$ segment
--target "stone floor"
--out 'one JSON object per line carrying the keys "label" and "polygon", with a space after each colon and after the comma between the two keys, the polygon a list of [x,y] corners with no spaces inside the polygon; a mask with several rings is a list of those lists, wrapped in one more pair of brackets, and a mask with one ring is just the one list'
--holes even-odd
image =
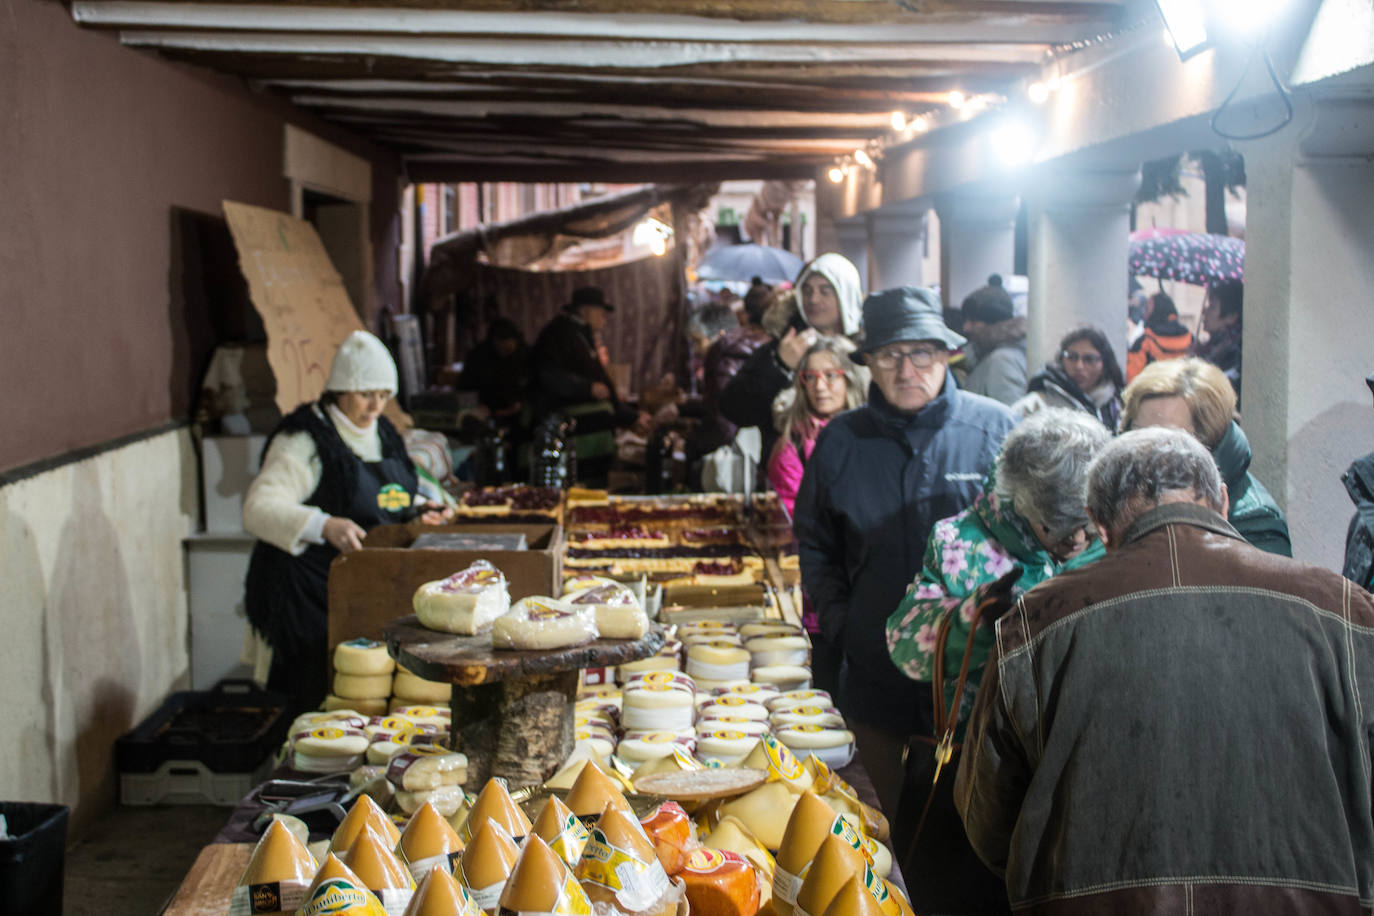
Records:
{"label": "stone floor", "polygon": [[67,916],[157,916],[180,885],[203,846],[209,843],[228,820],[233,809],[206,805],[165,805],[144,807],[116,806],[96,821],[81,841],[66,851],[63,913]]}

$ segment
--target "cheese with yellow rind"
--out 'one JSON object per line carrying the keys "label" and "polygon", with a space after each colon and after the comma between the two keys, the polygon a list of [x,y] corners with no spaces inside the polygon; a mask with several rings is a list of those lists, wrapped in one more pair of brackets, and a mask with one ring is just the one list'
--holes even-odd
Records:
{"label": "cheese with yellow rind", "polygon": [[366,887],[388,906],[400,902],[401,896],[407,903],[414,888],[413,876],[374,830],[366,827],[348,850],[340,857],[341,861],[361,879]]}
{"label": "cheese with yellow rind", "polygon": [[[501,780],[490,778],[479,793],[469,815],[468,824],[476,826],[488,822],[495,822],[501,826],[514,838],[522,837],[530,832],[531,823],[520,807],[515,803]],[[470,839],[470,834],[460,830],[460,836],[466,841]]]}
{"label": "cheese with yellow rind", "polygon": [[861,853],[838,836],[828,835],[822,842],[799,889],[795,905],[796,916],[822,914],[847,880],[867,869],[867,863]]}
{"label": "cheese with yellow rind", "polygon": [[422,878],[403,916],[477,916],[482,912],[468,892],[448,870],[441,867],[428,869]]}
{"label": "cheese with yellow rind", "polygon": [[489,913],[496,911],[501,893],[519,855],[519,849],[509,834],[500,824],[489,822],[479,825],[470,842],[465,849],[455,872],[481,909]]}
{"label": "cheese with yellow rind", "polygon": [[400,832],[388,815],[368,795],[361,795],[354,802],[331,838],[330,851],[341,854],[348,849],[365,828],[369,827],[376,831],[389,843],[394,845],[400,838]]}
{"label": "cheese with yellow rind", "polygon": [[581,769],[566,799],[566,803],[573,813],[582,818],[598,818],[609,802],[624,811],[632,810],[617,784],[597,765],[588,765]]}
{"label": "cheese with yellow rind", "polygon": [[555,795],[550,795],[533,823],[532,832],[546,842],[552,851],[560,857],[569,868],[574,867],[580,857],[589,835],[581,820]]}
{"label": "cheese with yellow rind", "polygon": [[808,688],[811,683],[811,670],[802,665],[784,664],[782,665],[769,665],[756,667],[751,670],[750,677],[756,683],[771,684],[783,692]]}
{"label": "cheese with yellow rind", "polygon": [[575,871],[592,903],[609,905],[624,914],[642,914],[666,909],[664,898],[671,884],[651,841],[636,816],[609,804],[594,826]]}
{"label": "cheese with yellow rind", "polygon": [[574,878],[563,862],[540,837],[531,834],[525,841],[519,856],[499,898],[501,912],[554,914],[558,916],[591,916],[592,907],[586,893]]}
{"label": "cheese with yellow rind", "polygon": [[793,753],[773,736],[769,734],[761,737],[758,745],[741,764],[745,768],[758,769],[766,771],[768,782],[777,781],[786,785],[791,792],[800,793],[812,787],[814,780],[813,774],[805,768]]}
{"label": "cheese with yellow rind", "polygon": [[418,807],[402,832],[395,850],[417,881],[421,880],[429,870],[438,865],[442,871],[451,871],[454,863],[465,847],[458,834],[433,804],[426,802]]}
{"label": "cheese with yellow rind", "polygon": [[342,641],[335,648],[333,656],[333,667],[337,673],[366,676],[371,675],[388,675],[394,672],[395,663],[388,653],[385,644],[378,641],[364,638]]}
{"label": "cheese with yellow rind", "polygon": [[304,845],[284,823],[273,820],[255,846],[247,866],[231,894],[229,909],[230,916],[247,916],[258,913],[291,913],[302,903],[317,867],[315,861]]}
{"label": "cheese with yellow rind", "polygon": [[298,916],[387,916],[385,908],[376,897],[353,872],[331,852],[322,864],[306,894],[305,899],[297,911]]}

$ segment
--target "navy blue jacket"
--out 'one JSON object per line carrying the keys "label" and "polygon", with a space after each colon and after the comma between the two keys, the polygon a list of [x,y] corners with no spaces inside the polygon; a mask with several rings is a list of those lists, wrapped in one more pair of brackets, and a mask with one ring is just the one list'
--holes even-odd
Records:
{"label": "navy blue jacket", "polygon": [[933,523],[956,514],[971,504],[1015,418],[1006,405],[960,390],[948,370],[942,393],[914,415],[900,413],[887,402],[876,384],[871,385],[868,405],[835,417],[819,435],[799,490],[794,519],[804,586],[818,611],[822,633],[843,647],[846,662],[838,701],[845,716],[897,733],[931,733],[930,685],[913,683],[890,661],[884,624],[920,568]]}

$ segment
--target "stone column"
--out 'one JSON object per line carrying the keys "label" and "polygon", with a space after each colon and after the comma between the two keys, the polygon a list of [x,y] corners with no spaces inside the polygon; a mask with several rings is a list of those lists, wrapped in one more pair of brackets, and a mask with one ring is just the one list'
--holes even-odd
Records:
{"label": "stone column", "polygon": [[941,233],[941,285],[943,298],[948,305],[957,308],[968,294],[986,284],[988,276],[993,273],[1010,276],[1014,267],[1015,220],[1019,207],[1019,198],[1010,192],[960,192],[940,196],[936,201]]}
{"label": "stone column", "polygon": [[1374,412],[1364,378],[1374,367],[1374,334],[1369,315],[1374,275],[1374,118],[1374,100],[1298,93],[1295,122],[1268,140],[1238,144],[1246,163],[1248,201],[1242,384],[1243,424],[1255,455],[1250,470],[1286,509],[1295,557],[1335,570],[1341,569],[1346,527],[1354,509],[1338,478],[1353,459],[1374,450]]}
{"label": "stone column", "polygon": [[877,210],[869,214],[869,225],[873,263],[873,275],[870,279],[870,289],[884,289],[900,286],[923,286],[922,263],[924,257],[926,221],[924,208],[919,210],[911,209]]}
{"label": "stone column", "polygon": [[850,260],[856,267],[860,276],[861,286],[865,293],[870,290],[869,251],[869,235],[867,222],[863,215],[852,219],[834,222],[835,233],[838,244],[838,252]]}
{"label": "stone column", "polygon": [[1140,180],[1137,167],[1124,168],[1048,167],[1036,171],[1027,183],[1025,193],[1028,209],[1028,368],[1032,374],[1053,355],[1053,349],[1068,330],[1083,324],[1093,324],[1104,331],[1124,368],[1127,321],[1129,206]]}

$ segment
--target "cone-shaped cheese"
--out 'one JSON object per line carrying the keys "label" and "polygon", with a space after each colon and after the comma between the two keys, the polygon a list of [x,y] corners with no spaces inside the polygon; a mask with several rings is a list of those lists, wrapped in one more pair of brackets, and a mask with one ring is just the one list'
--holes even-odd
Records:
{"label": "cone-shaped cheese", "polygon": [[836,816],[835,810],[811,790],[802,793],[787,823],[781,843],[777,848],[777,881],[787,880],[790,884],[786,887],[775,887],[775,893],[780,899],[774,904],[779,916],[788,916],[807,865],[812,861],[830,830]]}
{"label": "cone-shaped cheese", "polygon": [[790,790],[781,782],[769,782],[723,805],[720,810],[722,814],[736,817],[762,842],[771,850],[780,846],[787,821],[799,796]]}
{"label": "cone-shaped cheese", "polygon": [[798,915],[820,916],[845,882],[855,875],[862,875],[867,864],[862,854],[839,837],[831,835],[823,841],[810,867],[798,893],[795,908]]}
{"label": "cone-shaped cheese", "polygon": [[494,913],[498,907],[500,895],[520,852],[508,832],[499,824],[488,822],[481,825],[464,851],[456,873],[470,892],[479,907],[489,913]]}
{"label": "cone-shaped cheese", "polygon": [[284,823],[274,820],[270,824],[257,844],[233,894],[240,906],[248,907],[247,911],[267,913],[290,913],[301,903],[317,867],[315,861],[306,848]]}
{"label": "cone-shaped cheese", "polygon": [[532,832],[544,840],[557,855],[570,867],[575,867],[589,834],[580,820],[556,795],[550,795],[533,824]]}
{"label": "cone-shaped cheese", "polygon": [[528,818],[512,798],[502,782],[491,778],[481,791],[472,807],[464,828],[459,834],[466,841],[470,840],[470,829],[488,821],[493,821],[499,824],[514,838],[522,837],[530,832],[531,823]]}
{"label": "cone-shaped cheese", "polygon": [[481,911],[463,886],[445,868],[433,868],[424,877],[402,916],[478,916]]}
{"label": "cone-shaped cheese", "polygon": [[576,874],[591,901],[610,906],[624,913],[637,913],[671,916],[676,905],[663,899],[670,886],[668,878],[651,842],[637,818],[609,803],[599,818],[577,867]]}
{"label": "cone-shaped cheese", "polygon": [[824,912],[823,916],[883,916],[883,911],[862,883],[861,876],[851,876],[840,889]]}
{"label": "cone-shaped cheese", "polygon": [[580,818],[594,818],[600,815],[609,802],[625,812],[631,811],[628,803],[616,784],[597,766],[585,766],[578,775],[567,798],[567,806]]}
{"label": "cone-shaped cheese", "polygon": [[768,774],[768,782],[780,781],[797,794],[812,787],[814,777],[787,747],[770,735],[764,735],[751,753],[739,765],[744,768],[765,770]]}
{"label": "cone-shaped cheese", "polygon": [[330,851],[339,855],[347,850],[362,832],[365,827],[372,827],[391,847],[400,839],[400,832],[392,821],[368,795],[360,795],[345,817],[340,823],[331,840]]}
{"label": "cone-shaped cheese", "polygon": [[399,898],[407,903],[415,885],[410,872],[388,847],[379,835],[370,828],[365,828],[340,859],[384,904],[394,905]]}
{"label": "cone-shaped cheese", "polygon": [[418,880],[436,865],[443,866],[446,871],[451,869],[451,859],[453,855],[462,851],[464,845],[458,834],[433,805],[426,802],[415,813],[402,833],[396,848],[397,853],[407,865],[412,875]]}
{"label": "cone-shaped cheese", "polygon": [[890,881],[884,880],[884,884],[891,898],[896,904],[901,916],[915,916],[914,912],[909,902],[906,898]]}
{"label": "cone-shaped cheese", "polygon": [[364,882],[334,854],[329,852],[306,893],[305,899],[298,911],[298,916],[335,916],[335,914],[351,916],[386,916],[386,911],[374,894],[366,888]]}
{"label": "cone-shaped cheese", "polygon": [[525,840],[520,855],[501,895],[499,904],[502,911],[560,914],[566,916],[591,913],[591,905],[586,894],[558,856],[538,836],[532,835]]}

